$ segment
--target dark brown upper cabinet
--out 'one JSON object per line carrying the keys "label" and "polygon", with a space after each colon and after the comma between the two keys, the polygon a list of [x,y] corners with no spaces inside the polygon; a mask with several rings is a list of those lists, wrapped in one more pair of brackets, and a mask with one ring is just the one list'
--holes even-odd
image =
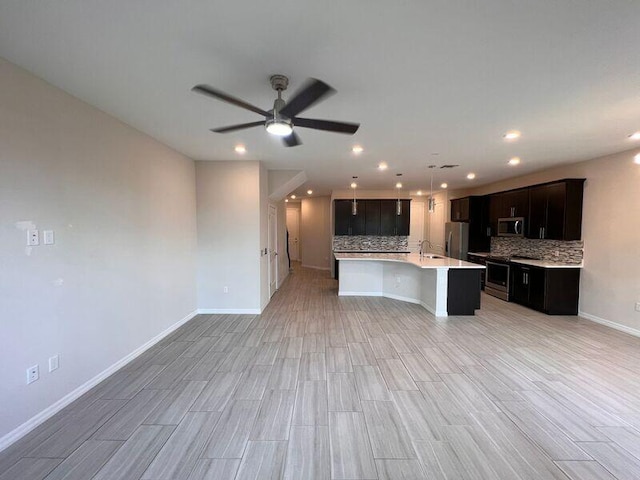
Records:
{"label": "dark brown upper cabinet", "polygon": [[529,188],[530,201],[528,221],[527,238],[561,240],[581,240],[581,235],[583,192],[584,179],[568,179],[535,186]]}
{"label": "dark brown upper cabinet", "polygon": [[357,200],[357,214],[352,216],[352,208],[353,200],[334,200],[334,235],[372,235],[391,236],[398,235],[409,236],[410,210],[410,200],[401,200],[401,214],[397,215],[397,200],[384,200],[369,199],[365,200]]}
{"label": "dark brown upper cabinet", "polygon": [[489,250],[490,244],[491,231],[489,227],[489,196],[470,196],[457,199],[451,200],[451,221],[469,223],[469,251],[476,252],[483,252]]}
{"label": "dark brown upper cabinet", "polygon": [[470,197],[465,197],[463,198],[455,199],[451,200],[451,213],[450,217],[452,222],[469,222],[470,218]]}

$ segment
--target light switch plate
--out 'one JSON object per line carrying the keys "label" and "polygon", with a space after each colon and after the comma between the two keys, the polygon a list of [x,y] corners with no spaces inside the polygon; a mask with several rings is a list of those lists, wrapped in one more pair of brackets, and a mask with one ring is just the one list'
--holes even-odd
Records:
{"label": "light switch plate", "polygon": [[55,242],[55,235],[53,230],[45,230],[43,233],[43,243],[46,245],[53,245]]}
{"label": "light switch plate", "polygon": [[49,358],[49,372],[53,372],[55,370],[59,368],[59,355],[55,355]]}

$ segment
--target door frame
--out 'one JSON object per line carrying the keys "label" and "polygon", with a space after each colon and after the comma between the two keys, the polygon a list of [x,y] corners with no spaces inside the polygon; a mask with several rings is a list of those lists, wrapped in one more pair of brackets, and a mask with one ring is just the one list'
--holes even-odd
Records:
{"label": "door frame", "polygon": [[277,290],[278,276],[278,253],[277,249],[278,241],[278,223],[277,210],[276,206],[269,204],[268,209],[268,249],[269,255],[268,262],[269,298],[271,298]]}

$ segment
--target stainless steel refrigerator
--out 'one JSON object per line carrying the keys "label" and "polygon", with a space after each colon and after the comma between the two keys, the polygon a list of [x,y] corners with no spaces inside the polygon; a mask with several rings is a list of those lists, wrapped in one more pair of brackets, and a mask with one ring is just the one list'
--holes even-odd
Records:
{"label": "stainless steel refrigerator", "polygon": [[467,259],[469,236],[469,224],[462,222],[449,222],[445,224],[445,255],[449,257],[467,261]]}

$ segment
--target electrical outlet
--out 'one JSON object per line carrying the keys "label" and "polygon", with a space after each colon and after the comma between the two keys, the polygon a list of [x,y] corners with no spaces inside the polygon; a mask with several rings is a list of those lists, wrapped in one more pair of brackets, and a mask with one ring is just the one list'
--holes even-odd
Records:
{"label": "electrical outlet", "polygon": [[38,364],[28,368],[27,371],[27,384],[33,383],[39,379],[39,368]]}
{"label": "electrical outlet", "polygon": [[639,312],[640,312],[640,302],[636,302],[635,305],[635,310]]}
{"label": "electrical outlet", "polygon": [[223,293],[225,293],[225,294],[229,292],[228,286],[224,286],[223,289]]}
{"label": "electrical outlet", "polygon": [[50,357],[48,362],[49,364],[49,372],[53,372],[55,370],[59,368],[59,355],[53,355],[55,356]]}
{"label": "electrical outlet", "polygon": [[36,228],[32,230],[28,230],[27,233],[27,246],[35,246],[39,245],[39,232]]}
{"label": "electrical outlet", "polygon": [[554,257],[559,257],[560,253],[559,250],[555,250],[554,254],[556,256]]}

